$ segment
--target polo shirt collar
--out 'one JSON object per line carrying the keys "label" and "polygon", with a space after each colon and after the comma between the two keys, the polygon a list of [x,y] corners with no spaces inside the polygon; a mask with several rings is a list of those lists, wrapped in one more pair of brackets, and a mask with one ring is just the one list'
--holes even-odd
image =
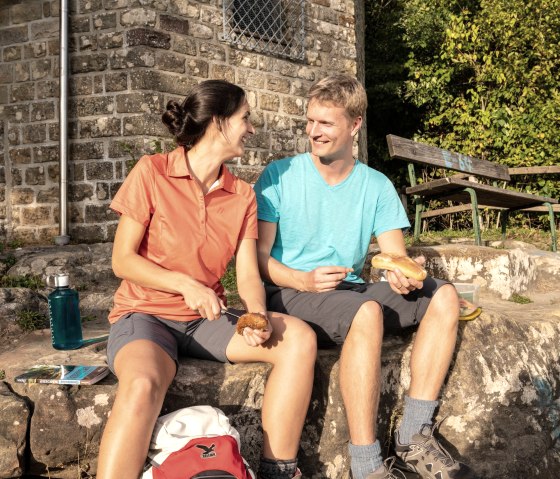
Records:
{"label": "polo shirt collar", "polygon": [[[167,174],[171,177],[183,177],[192,178],[187,165],[185,150],[183,147],[179,147],[168,154]],[[218,176],[219,187],[231,193],[235,193],[234,181],[235,183],[235,178],[225,165],[222,165],[219,177]]]}

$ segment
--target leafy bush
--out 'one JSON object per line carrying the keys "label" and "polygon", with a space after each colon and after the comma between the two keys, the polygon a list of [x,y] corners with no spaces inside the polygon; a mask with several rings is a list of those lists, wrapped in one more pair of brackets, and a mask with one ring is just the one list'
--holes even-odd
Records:
{"label": "leafy bush", "polygon": [[49,326],[49,321],[47,316],[37,311],[29,310],[22,310],[17,313],[17,317],[16,324],[23,330],[21,331],[27,332],[45,328]]}

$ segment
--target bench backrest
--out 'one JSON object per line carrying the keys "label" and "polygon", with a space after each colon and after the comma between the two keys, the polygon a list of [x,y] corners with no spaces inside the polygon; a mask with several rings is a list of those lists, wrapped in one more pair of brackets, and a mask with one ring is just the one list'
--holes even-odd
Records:
{"label": "bench backrest", "polygon": [[395,158],[416,163],[457,171],[495,180],[509,181],[510,177],[507,167],[488,161],[446,150],[393,135],[387,135],[387,141],[391,158]]}

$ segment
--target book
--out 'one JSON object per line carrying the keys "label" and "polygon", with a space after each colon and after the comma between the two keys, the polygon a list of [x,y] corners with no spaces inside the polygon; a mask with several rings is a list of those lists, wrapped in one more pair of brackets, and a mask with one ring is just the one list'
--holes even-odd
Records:
{"label": "book", "polygon": [[105,366],[64,365],[63,365],[36,365],[24,373],[17,376],[14,381],[24,383],[43,383],[67,385],[89,385],[97,382],[109,374],[109,368]]}

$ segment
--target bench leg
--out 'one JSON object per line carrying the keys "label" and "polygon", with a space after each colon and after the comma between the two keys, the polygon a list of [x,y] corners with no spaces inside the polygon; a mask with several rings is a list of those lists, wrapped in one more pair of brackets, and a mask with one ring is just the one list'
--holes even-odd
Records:
{"label": "bench leg", "polygon": [[414,240],[416,243],[419,239],[421,228],[421,214],[423,210],[423,204],[420,198],[415,198],[415,213],[414,236]]}
{"label": "bench leg", "polygon": [[476,191],[471,188],[465,188],[465,191],[469,193],[471,199],[472,215],[473,226],[475,238],[475,242],[477,246],[482,246],[480,227],[478,209],[478,205]]}
{"label": "bench leg", "polygon": [[545,201],[544,205],[548,208],[550,224],[551,236],[551,248],[553,252],[557,252],[557,239],[555,223],[554,218],[554,212],[551,203]]}
{"label": "bench leg", "polygon": [[502,236],[502,241],[506,241],[506,235],[507,227],[509,216],[509,211],[505,210],[501,212],[502,216],[501,226]]}

